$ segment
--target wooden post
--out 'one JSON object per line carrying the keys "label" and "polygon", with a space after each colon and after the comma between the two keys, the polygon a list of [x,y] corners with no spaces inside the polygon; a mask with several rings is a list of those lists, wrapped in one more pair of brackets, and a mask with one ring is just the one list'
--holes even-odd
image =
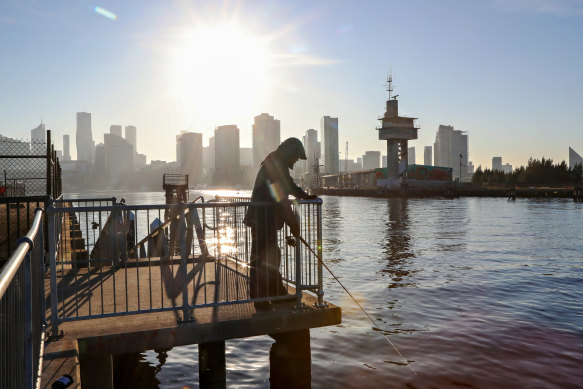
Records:
{"label": "wooden post", "polygon": [[226,388],[226,375],[225,352],[225,341],[217,341],[219,342],[205,343],[201,343],[198,345],[199,351],[199,382],[201,388]]}
{"label": "wooden post", "polygon": [[113,380],[113,359],[111,354],[80,354],[80,364],[81,382],[83,389],[114,389]]}
{"label": "wooden post", "polygon": [[296,389],[303,388],[309,389],[311,386],[311,357],[309,329],[271,335],[276,341],[272,346],[270,352],[270,388],[292,388]]}

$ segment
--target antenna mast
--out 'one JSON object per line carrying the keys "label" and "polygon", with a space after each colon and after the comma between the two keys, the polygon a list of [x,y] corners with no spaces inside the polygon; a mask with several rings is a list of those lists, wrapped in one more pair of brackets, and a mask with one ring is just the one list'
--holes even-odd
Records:
{"label": "antenna mast", "polygon": [[387,83],[385,84],[386,88],[386,89],[389,93],[389,100],[391,99],[393,90],[394,90],[392,76],[392,68],[387,78]]}

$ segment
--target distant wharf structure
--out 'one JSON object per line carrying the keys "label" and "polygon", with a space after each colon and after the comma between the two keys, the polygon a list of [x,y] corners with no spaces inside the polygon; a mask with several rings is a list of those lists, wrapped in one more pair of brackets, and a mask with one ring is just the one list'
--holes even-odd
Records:
{"label": "distant wharf structure", "polygon": [[[279,234],[282,274],[287,293],[277,296],[252,299],[249,292],[250,272],[251,230],[242,223],[250,199],[237,197],[187,200],[185,177],[165,176],[164,181],[168,205],[131,205],[113,198],[71,199],[45,199],[46,209],[38,208],[27,237],[19,242],[0,275],[0,305],[4,318],[10,317],[10,322],[2,324],[2,356],[0,367],[2,387],[37,387],[47,387],[64,374],[72,375],[75,382],[72,387],[113,388],[113,355],[150,350],[167,350],[173,347],[191,344],[199,344],[199,374],[201,387],[226,387],[225,340],[269,334],[276,339],[270,351],[270,379],[273,387],[285,382],[309,388],[311,376],[310,328],[340,324],[341,309],[323,300],[322,264],[307,247],[286,245],[287,226]],[[300,221],[302,236],[321,257],[321,199],[296,202],[294,209]],[[253,303],[267,300],[272,302],[273,310],[257,312]]]}

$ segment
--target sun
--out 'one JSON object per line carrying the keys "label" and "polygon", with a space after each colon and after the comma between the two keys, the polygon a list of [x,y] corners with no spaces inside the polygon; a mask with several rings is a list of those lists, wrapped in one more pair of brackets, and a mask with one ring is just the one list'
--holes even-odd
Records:
{"label": "sun", "polygon": [[174,76],[175,90],[187,109],[209,120],[217,120],[221,118],[238,116],[249,113],[254,103],[264,98],[269,82],[270,57],[268,51],[268,39],[246,33],[243,28],[235,24],[220,24],[222,25],[200,27],[186,34],[178,48],[174,60]]}

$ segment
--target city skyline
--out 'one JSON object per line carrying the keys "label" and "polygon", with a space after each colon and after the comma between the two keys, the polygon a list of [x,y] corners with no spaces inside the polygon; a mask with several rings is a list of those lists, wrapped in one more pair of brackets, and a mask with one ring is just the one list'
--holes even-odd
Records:
{"label": "city skyline", "polygon": [[[354,159],[368,151],[385,149],[375,130],[387,96],[383,84],[391,68],[403,115],[418,117],[419,137],[409,145],[420,149],[432,144],[439,125],[451,125],[472,135],[468,153],[475,166],[490,166],[492,157],[500,155],[513,166],[525,165],[529,157],[568,160],[568,146],[583,150],[583,131],[574,113],[583,101],[577,90],[583,82],[578,70],[583,64],[581,33],[582,5],[572,1],[517,1],[468,3],[460,1],[356,4],[331,2],[257,3],[137,3],[117,4],[109,1],[99,5],[118,16],[114,20],[97,13],[89,5],[70,2],[55,4],[5,2],[0,7],[0,39],[6,54],[0,63],[5,93],[0,96],[0,134],[18,139],[38,125],[40,117],[53,132],[57,148],[62,150],[62,135],[75,133],[75,112],[92,112],[94,139],[100,139],[114,123],[131,123],[140,129],[140,152],[155,160],[173,160],[175,136],[182,131],[201,132],[206,146],[216,127],[234,123],[241,131],[241,147],[250,147],[253,117],[266,111],[281,121],[281,138],[300,137],[310,128],[317,128],[322,115],[340,118],[339,145],[350,144],[349,158]],[[232,37],[243,51],[235,51],[235,58],[224,57],[221,48],[228,48]],[[216,62],[199,63],[193,53],[205,53]],[[71,155],[76,158],[75,144],[71,138]],[[200,36],[208,36],[211,44],[201,42]],[[411,22],[419,28],[410,33]]]}

